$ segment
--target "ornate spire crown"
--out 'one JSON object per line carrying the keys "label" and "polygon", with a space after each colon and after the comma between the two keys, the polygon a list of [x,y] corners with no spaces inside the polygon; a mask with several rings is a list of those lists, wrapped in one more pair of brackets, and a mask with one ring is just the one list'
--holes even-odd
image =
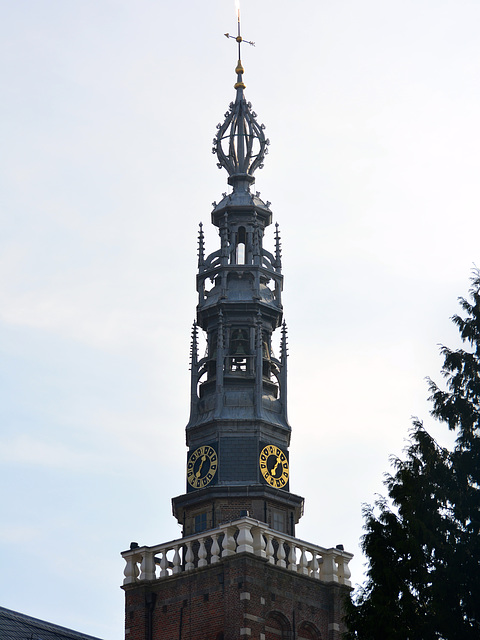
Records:
{"label": "ornate spire crown", "polygon": [[254,46],[253,42],[245,40],[241,37],[240,13],[238,9],[238,33],[236,37],[226,33],[225,37],[235,39],[238,44],[238,61],[235,71],[237,75],[237,81],[234,86],[236,90],[236,100],[230,104],[223,123],[217,125],[217,133],[214,139],[212,152],[217,154],[218,160],[217,167],[226,169],[229,175],[228,183],[233,186],[234,190],[238,188],[248,190],[249,184],[254,182],[253,172],[263,167],[264,158],[268,151],[269,140],[265,138],[264,132],[265,126],[256,122],[257,115],[252,109],[251,103],[246,101],[244,94],[245,85],[243,81],[244,69],[241,60],[241,44],[244,42]]}

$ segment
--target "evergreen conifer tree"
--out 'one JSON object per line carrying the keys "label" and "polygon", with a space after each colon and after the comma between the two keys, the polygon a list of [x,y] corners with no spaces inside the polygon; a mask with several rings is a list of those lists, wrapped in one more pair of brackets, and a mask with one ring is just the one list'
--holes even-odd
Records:
{"label": "evergreen conifer tree", "polygon": [[429,379],[430,399],[433,404],[432,415],[456,433],[455,447],[451,451],[439,446],[418,421],[414,421],[404,459],[392,459],[393,473],[385,477],[388,499],[378,498],[373,506],[364,507],[365,528],[361,546],[368,560],[367,582],[346,604],[347,639],[370,640],[478,640],[480,636],[480,272],[475,270],[469,300],[459,298],[464,317],[457,315],[452,318],[458,329],[465,348],[454,350],[442,346],[441,352],[444,358],[442,373],[446,381],[445,391]]}

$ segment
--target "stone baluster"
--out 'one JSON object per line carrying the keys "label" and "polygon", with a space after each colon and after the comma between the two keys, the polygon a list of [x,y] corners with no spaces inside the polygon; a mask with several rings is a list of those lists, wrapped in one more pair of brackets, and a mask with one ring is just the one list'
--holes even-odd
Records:
{"label": "stone baluster", "polygon": [[141,567],[140,580],[154,580],[156,576],[155,575],[155,567],[154,556],[153,552],[149,551],[144,551],[141,563]]}
{"label": "stone baluster", "polygon": [[219,534],[217,533],[218,534],[213,534],[212,538],[211,555],[211,562],[212,564],[216,563],[220,561],[220,547],[218,541]]}
{"label": "stone baluster", "polygon": [[124,570],[124,575],[125,577],[123,583],[124,585],[129,584],[136,582],[139,574],[138,563],[137,565],[138,560],[137,556],[132,555],[127,557],[126,562],[126,566]]}
{"label": "stone baluster", "polygon": [[326,582],[338,582],[337,571],[337,567],[335,561],[334,551],[333,550],[327,551],[323,554],[323,560],[321,572],[321,579]]}
{"label": "stone baluster", "polygon": [[269,563],[274,564],[275,564],[274,552],[274,548],[272,540],[273,536],[267,532],[266,536],[267,540],[266,551],[266,556],[268,560]]}
{"label": "stone baluster", "polygon": [[281,567],[286,568],[287,564],[285,558],[286,558],[285,545],[284,541],[281,539],[277,539],[278,543],[277,556],[277,566]]}
{"label": "stone baluster", "polygon": [[235,554],[236,545],[234,537],[234,527],[229,527],[225,529],[225,533],[224,537],[222,557],[230,556]]}
{"label": "stone baluster", "polygon": [[253,551],[255,555],[262,557],[266,557],[265,549],[266,545],[265,540],[260,527],[253,527]]}
{"label": "stone baluster", "polygon": [[168,577],[169,573],[168,572],[168,564],[167,553],[168,549],[164,548],[162,552],[162,556],[160,562],[160,577]]}
{"label": "stone baluster", "polygon": [[303,546],[299,548],[301,552],[300,559],[298,567],[298,571],[299,573],[304,575],[308,575],[308,565],[305,549]]}
{"label": "stone baluster", "polygon": [[172,574],[174,575],[182,572],[181,559],[180,553],[179,551],[180,545],[176,544],[174,547],[173,565]]}
{"label": "stone baluster", "polygon": [[247,552],[252,553],[254,552],[253,543],[253,538],[251,532],[251,524],[245,522],[241,522],[238,526],[239,531],[237,539],[237,553]]}
{"label": "stone baluster", "polygon": [[348,565],[349,559],[342,556],[338,556],[334,559],[336,560],[337,568],[338,581],[342,584],[349,586],[351,586],[351,583],[349,579],[351,575],[350,569]]}
{"label": "stone baluster", "polygon": [[288,569],[294,572],[298,571],[297,570],[296,557],[296,548],[293,542],[290,542],[290,549],[288,557]]}
{"label": "stone baluster", "polygon": [[198,558],[199,558],[198,563],[198,567],[203,567],[207,565],[208,563],[206,557],[207,559],[207,551],[205,545],[205,537],[204,539],[203,537],[199,539],[199,543]]}
{"label": "stone baluster", "polygon": [[185,565],[185,571],[189,571],[194,569],[195,568],[194,563],[194,555],[192,547],[192,541],[187,541],[186,544],[187,549],[185,557],[186,564]]}
{"label": "stone baluster", "polygon": [[319,564],[316,551],[312,551],[312,558],[309,564],[310,573],[310,577],[317,579],[321,578],[320,577],[319,570]]}

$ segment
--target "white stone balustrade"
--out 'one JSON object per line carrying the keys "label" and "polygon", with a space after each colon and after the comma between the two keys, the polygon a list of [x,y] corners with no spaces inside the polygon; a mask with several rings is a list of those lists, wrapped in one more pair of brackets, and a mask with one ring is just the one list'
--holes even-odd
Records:
{"label": "white stone balustrade", "polygon": [[354,555],[337,548],[325,549],[271,529],[266,524],[248,517],[246,517],[198,534],[151,547],[137,547],[121,553],[126,562],[123,585],[161,579],[187,571],[191,571],[220,562],[222,558],[240,553],[249,553],[266,559],[270,563],[280,568],[319,580],[351,586],[348,563]]}

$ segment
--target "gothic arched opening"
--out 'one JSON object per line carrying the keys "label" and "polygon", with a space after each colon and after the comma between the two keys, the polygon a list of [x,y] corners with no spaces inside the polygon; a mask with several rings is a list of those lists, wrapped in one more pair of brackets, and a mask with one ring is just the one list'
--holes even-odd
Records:
{"label": "gothic arched opening", "polygon": [[289,621],[283,613],[276,611],[272,611],[267,616],[265,624],[265,640],[291,640],[291,626]]}
{"label": "gothic arched opening", "polygon": [[305,621],[300,624],[298,628],[297,640],[321,640],[321,635],[317,627],[311,622]]}

